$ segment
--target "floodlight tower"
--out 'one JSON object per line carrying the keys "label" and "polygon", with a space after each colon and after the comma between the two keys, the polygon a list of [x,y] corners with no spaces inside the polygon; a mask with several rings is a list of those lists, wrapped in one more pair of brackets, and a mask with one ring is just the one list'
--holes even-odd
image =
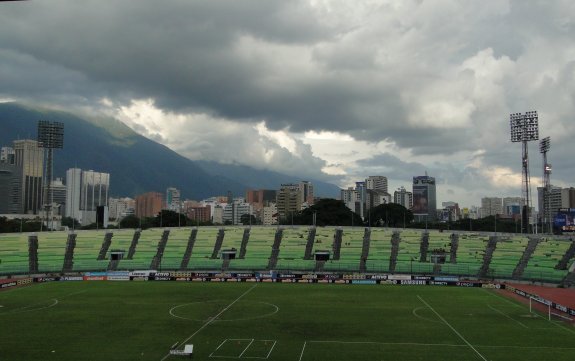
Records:
{"label": "floodlight tower", "polygon": [[548,224],[548,229],[549,233],[552,233],[552,227],[551,210],[550,197],[551,189],[550,178],[552,167],[547,161],[547,153],[550,148],[550,137],[546,137],[540,141],[539,146],[540,153],[543,155],[543,204],[544,220],[544,224]]}
{"label": "floodlight tower", "polygon": [[46,191],[46,196],[44,204],[46,209],[46,218],[48,223],[48,217],[52,218],[52,213],[53,193],[51,189],[52,184],[53,164],[53,150],[63,148],[64,128],[64,124],[60,122],[40,121],[38,123],[38,137],[39,147],[46,148],[46,169],[44,182]]}
{"label": "floodlight tower", "polygon": [[530,179],[528,153],[528,142],[531,141],[538,140],[539,136],[538,125],[538,115],[536,111],[529,111],[524,114],[518,113],[510,114],[511,142],[522,142],[522,195],[524,202],[522,216],[522,233],[529,233],[530,207]]}

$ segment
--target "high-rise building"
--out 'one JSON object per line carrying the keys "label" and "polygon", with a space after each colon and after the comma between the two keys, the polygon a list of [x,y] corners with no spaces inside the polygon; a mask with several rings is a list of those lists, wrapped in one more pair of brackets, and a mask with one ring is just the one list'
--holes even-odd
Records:
{"label": "high-rise building", "polygon": [[388,193],[388,182],[387,177],[383,176],[369,176],[365,181],[365,183],[366,189],[370,190],[374,190],[383,191],[383,192]]}
{"label": "high-rise building", "polygon": [[504,198],[503,199],[503,214],[506,216],[511,217],[515,217],[520,216],[523,208],[524,203],[522,198],[520,197],[506,197]]}
{"label": "high-rise building", "polygon": [[408,209],[411,209],[413,206],[413,196],[412,192],[408,192],[403,186],[399,188],[394,192],[394,203],[399,204]]}
{"label": "high-rise building", "polygon": [[223,212],[223,220],[224,224],[228,223],[234,225],[242,224],[241,217],[246,214],[251,216],[253,213],[251,205],[248,203],[246,203],[244,198],[239,197],[233,199],[233,203],[229,203],[224,207]]}
{"label": "high-rise building", "polygon": [[3,163],[14,164],[15,160],[15,153],[14,148],[10,147],[1,147],[0,152],[0,163]]}
{"label": "high-rise building", "polygon": [[187,208],[186,209],[186,216],[191,220],[194,222],[209,222],[211,219],[211,207],[208,205],[204,206],[191,206]]}
{"label": "high-rise building", "polygon": [[436,201],[436,185],[435,178],[426,175],[424,176],[419,176],[413,177],[413,183],[412,187],[413,197],[413,204],[412,211],[417,221],[436,221],[436,215],[437,206]]}
{"label": "high-rise building", "polygon": [[267,206],[264,206],[262,213],[262,224],[265,225],[274,225],[278,224],[278,215],[277,208],[275,204],[276,203],[271,203]]}
{"label": "high-rise building", "polygon": [[538,212],[542,221],[548,221],[554,218],[560,208],[575,208],[575,188],[564,188],[553,186],[551,186],[548,196],[549,208],[545,211],[543,202],[544,188],[542,187],[537,187],[538,195]]}
{"label": "high-rise building", "polygon": [[496,197],[485,197],[481,199],[481,217],[483,218],[489,216],[501,215],[504,214],[502,206],[502,198]]}
{"label": "high-rise building", "polygon": [[88,224],[97,222],[107,222],[107,219],[98,219],[98,211],[99,207],[105,207],[107,213],[109,193],[110,176],[108,173],[96,172],[92,170],[85,171],[78,168],[71,168],[66,173],[66,216],[77,219],[82,224]]}
{"label": "high-rise building", "polygon": [[276,205],[280,219],[287,219],[289,215],[300,211],[302,204],[302,197],[300,192],[300,188],[298,184],[282,184],[276,198]]}
{"label": "high-rise building", "polygon": [[177,212],[181,211],[180,196],[180,190],[176,188],[172,187],[168,187],[166,191],[166,205],[167,209]]}
{"label": "high-rise building", "polygon": [[155,217],[160,213],[164,206],[163,197],[162,193],[156,192],[148,192],[135,197],[135,206],[136,204],[135,213],[136,217],[140,218],[147,217]]}
{"label": "high-rise building", "polygon": [[262,189],[258,190],[250,190],[246,191],[246,202],[252,205],[255,210],[261,210],[265,206],[266,206],[270,203],[275,203],[277,194],[277,190],[271,190]]}
{"label": "high-rise building", "polygon": [[49,199],[51,199],[53,203],[53,210],[54,214],[63,215],[65,211],[64,207],[66,203],[66,192],[67,194],[66,186],[63,182],[62,178],[55,178],[51,183],[50,192],[52,195],[48,194]]}
{"label": "high-rise building", "polygon": [[20,213],[21,207],[21,197],[20,193],[21,185],[21,169],[13,164],[0,162],[0,214],[15,214]]}
{"label": "high-rise building", "polygon": [[19,213],[32,214],[38,214],[42,207],[44,163],[44,149],[39,147],[37,141],[33,140],[16,140],[14,143],[14,162],[20,169],[21,176],[20,191],[20,209]]}
{"label": "high-rise building", "polygon": [[447,221],[456,221],[460,219],[461,219],[461,211],[459,207],[458,203],[450,201],[446,202],[442,202],[442,220]]}
{"label": "high-rise building", "polygon": [[302,204],[307,203],[308,207],[314,204],[314,189],[313,184],[309,181],[302,181],[299,183],[299,187],[301,196],[301,202]]}
{"label": "high-rise building", "polygon": [[109,213],[110,219],[120,220],[125,217],[129,215],[135,215],[135,200],[128,197],[122,198],[109,198]]}

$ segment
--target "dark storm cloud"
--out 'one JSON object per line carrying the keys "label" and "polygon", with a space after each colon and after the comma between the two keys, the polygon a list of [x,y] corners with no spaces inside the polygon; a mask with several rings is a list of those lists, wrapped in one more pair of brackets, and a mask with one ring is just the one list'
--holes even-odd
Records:
{"label": "dark storm cloud", "polygon": [[[485,166],[494,165],[516,169],[519,150],[508,141],[508,113],[539,109],[547,131],[554,139],[556,148],[567,154],[574,130],[571,119],[575,109],[575,3],[569,1],[545,2],[505,1],[487,2],[429,1],[367,2],[235,0],[99,1],[52,0],[3,5],[0,11],[0,97],[19,98],[70,105],[97,104],[103,97],[126,106],[134,99],[153,99],[155,106],[167,112],[186,114],[200,113],[241,123],[265,122],[268,130],[288,129],[293,132],[332,130],[374,143],[384,140],[416,156],[435,155],[438,162],[458,154],[480,151]],[[453,179],[466,180],[466,175],[441,167]],[[555,163],[574,170],[571,159]],[[558,169],[556,174],[568,178],[569,171]],[[409,160],[403,160],[415,170],[422,170]],[[311,164],[321,169],[321,162],[315,158]],[[453,166],[463,168],[464,160]]]}

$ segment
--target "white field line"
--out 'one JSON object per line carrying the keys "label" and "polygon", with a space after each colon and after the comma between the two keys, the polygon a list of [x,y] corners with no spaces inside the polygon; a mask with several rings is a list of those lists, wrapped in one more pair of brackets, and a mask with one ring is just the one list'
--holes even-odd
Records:
{"label": "white field line", "polygon": [[210,354],[209,357],[212,357],[213,354],[218,351],[221,347],[222,346],[229,340],[227,339],[225,340],[217,347],[215,351]]}
{"label": "white field line", "polygon": [[417,296],[420,300],[422,302],[434,312],[451,330],[474,351],[479,356],[485,361],[488,361],[477,349],[464,338],[461,334],[442,317],[437,311],[422,298],[418,295]]}
{"label": "white field line", "polygon": [[246,352],[253,343],[254,341],[254,339],[251,339],[250,343],[248,345],[242,352],[238,357],[239,358],[241,358],[244,353]]}
{"label": "white field line", "polygon": [[[247,294],[253,290],[257,285],[257,283],[256,283],[227,306],[223,309],[215,316],[211,318],[206,322],[196,331],[191,335],[180,343],[180,346],[184,344],[192,338],[202,330],[210,324],[226,311],[242,298]],[[163,361],[166,359],[170,356],[169,352],[160,360]]]}
{"label": "white field line", "polygon": [[[332,341],[312,340],[308,340],[307,343],[322,343],[345,344],[372,344],[392,346],[421,346],[426,347],[426,346],[449,347],[469,347],[465,344],[452,344],[436,343],[438,344],[430,343],[413,343],[391,342],[362,341]],[[529,349],[550,349],[571,350],[575,350],[575,347],[567,347],[545,346],[530,346],[508,345],[475,345],[476,347],[485,348],[506,348]]]}
{"label": "white field line", "polygon": [[271,348],[266,357],[266,359],[268,359],[275,346],[277,342],[278,341],[274,341],[274,342]]}
{"label": "white field line", "polygon": [[[517,307],[519,307],[523,309],[527,309],[527,306],[522,304],[513,302],[505,298],[494,293],[488,291],[484,289],[484,291],[493,296],[501,299]],[[549,320],[547,318],[540,315],[536,312],[534,312],[534,314],[541,318],[546,320],[550,323],[560,328],[573,334],[575,334],[575,331],[568,328],[562,325]]]}
{"label": "white field line", "polygon": [[528,329],[529,327],[524,324],[521,322],[515,319],[503,312],[495,308],[488,304],[487,306],[494,311],[495,311],[500,314],[509,319],[517,323],[523,327]]}
{"label": "white field line", "polygon": [[299,360],[300,361],[302,360],[304,353],[306,347],[307,341],[305,341],[300,355]]}

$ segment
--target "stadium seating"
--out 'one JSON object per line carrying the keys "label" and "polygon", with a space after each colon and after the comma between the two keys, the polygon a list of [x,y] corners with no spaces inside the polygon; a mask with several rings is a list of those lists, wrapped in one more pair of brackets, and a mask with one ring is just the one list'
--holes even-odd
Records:
{"label": "stadium seating", "polygon": [[[199,270],[258,271],[268,269],[271,264],[273,270],[307,272],[316,270],[320,264],[315,261],[313,256],[316,251],[329,251],[332,257],[328,262],[321,262],[321,270],[328,272],[384,272],[476,276],[482,271],[485,278],[518,279],[559,283],[567,276],[575,258],[569,253],[572,248],[572,240],[550,237],[541,239],[519,235],[498,235],[491,256],[486,257],[490,235],[465,232],[458,233],[458,246],[455,259],[451,252],[452,232],[427,231],[427,251],[421,245],[425,230],[372,228],[369,234],[370,240],[362,263],[365,230],[362,226],[341,228],[341,245],[338,258],[333,246],[338,230],[334,227],[318,227],[309,249],[311,257],[306,260],[306,251],[310,234],[310,226],[285,226],[282,230],[282,236],[277,252],[272,253],[277,227],[250,227],[244,258],[238,257],[246,227],[224,227],[221,250],[237,249],[236,259],[224,263],[219,253],[213,258],[220,227],[199,227],[196,232],[196,239],[186,270]],[[73,272],[106,270],[111,264],[109,254],[113,251],[124,251],[124,258],[115,264],[115,269],[122,270],[147,269],[153,265],[162,270],[180,270],[192,232],[192,228],[174,228],[169,230],[169,236],[163,253],[158,253],[158,245],[165,229],[142,230],[138,239],[134,230],[102,230],[76,231],[76,243],[72,254],[70,248],[68,264]],[[28,248],[30,234],[0,234],[0,274],[24,274],[30,271]],[[41,232],[37,234],[38,240],[38,273],[61,273],[63,269],[69,232]],[[444,264],[433,265],[429,256],[434,250],[445,250],[446,259]],[[101,251],[107,232],[113,232],[107,252]],[[392,240],[395,231],[398,239],[394,263],[392,257]],[[132,259],[126,257],[134,239],[137,239]],[[269,262],[273,254],[277,254],[276,264]],[[155,256],[159,263],[152,262]]]}

